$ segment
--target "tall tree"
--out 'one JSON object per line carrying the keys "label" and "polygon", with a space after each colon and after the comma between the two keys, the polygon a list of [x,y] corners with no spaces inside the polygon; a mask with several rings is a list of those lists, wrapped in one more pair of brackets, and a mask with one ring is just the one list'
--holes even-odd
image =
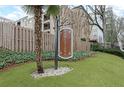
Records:
{"label": "tall tree", "polygon": [[116,32],[119,33],[120,31],[124,32],[124,18],[122,17],[115,17],[116,23],[115,21],[116,28]]}
{"label": "tall tree", "polygon": [[[104,28],[103,24],[104,26],[105,16],[106,6],[104,5],[91,5],[93,6],[89,5],[84,6],[80,5],[81,6],[77,6],[79,7],[84,10],[84,11],[87,15],[90,21],[90,25],[95,25],[103,32],[104,32]],[[102,25],[101,26],[100,19],[102,21]]]}
{"label": "tall tree", "polygon": [[119,44],[120,50],[124,52],[124,18],[116,17],[116,25],[117,39]]}
{"label": "tall tree", "polygon": [[53,5],[46,6],[42,5],[27,5],[29,6],[24,6],[22,7],[25,12],[29,14],[33,14],[34,15],[35,23],[34,30],[35,30],[34,34],[35,32],[35,50],[36,56],[37,70],[38,73],[44,73],[43,65],[42,60],[41,49],[42,51],[42,44],[41,46],[42,42],[42,33],[41,29],[42,25],[42,21],[43,7],[45,11],[46,10],[48,14],[55,16],[59,13],[59,6]]}
{"label": "tall tree", "polygon": [[105,40],[105,36],[106,24],[105,16],[106,6],[104,5],[88,5],[84,6],[80,5],[80,8],[83,9],[83,10],[87,15],[89,19],[89,22],[91,26],[95,25],[96,26],[103,32],[103,36]]}
{"label": "tall tree", "polygon": [[111,46],[110,46],[112,49],[117,41],[117,35],[116,31],[115,18],[117,16],[114,15],[112,7],[108,7],[106,13],[106,31],[105,35],[106,39],[105,37],[107,43],[108,41]]}

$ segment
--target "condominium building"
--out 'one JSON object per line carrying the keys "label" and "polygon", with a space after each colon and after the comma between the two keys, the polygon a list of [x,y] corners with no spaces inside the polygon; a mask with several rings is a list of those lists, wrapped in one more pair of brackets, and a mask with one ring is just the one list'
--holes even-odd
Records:
{"label": "condominium building", "polygon": [[[74,51],[89,51],[90,49],[90,47],[89,36],[91,32],[89,23],[87,14],[79,7],[80,8],[70,8],[67,6],[61,6],[60,15],[60,29],[64,27],[71,27],[69,28],[73,29],[73,37],[74,37],[73,41],[73,45]],[[44,13],[41,18],[42,22],[41,25],[42,23],[41,31],[44,31],[42,32],[53,34],[54,37],[55,31],[55,23],[56,23],[54,18],[51,16],[49,16]],[[25,17],[24,17],[16,21],[15,20],[15,25],[21,26],[19,27],[21,28],[26,28],[33,29],[34,31],[35,21],[34,16],[27,16]],[[47,43],[45,42],[43,43],[47,45]],[[19,30],[16,31],[19,32]],[[45,34],[44,37],[46,37]],[[23,31],[25,32],[24,29]],[[18,35],[20,35],[19,33]]]}
{"label": "condominium building", "polygon": [[12,23],[14,24],[14,21],[3,17],[0,17],[0,22]]}
{"label": "condominium building", "polygon": [[[49,33],[54,34],[54,21],[53,17],[46,14],[42,14],[42,18],[41,16],[42,20],[41,18],[42,22],[42,27],[41,28],[43,32],[45,32]],[[32,16],[27,16],[22,18],[18,20],[17,20],[15,24],[20,26],[23,27],[29,28],[34,30],[35,20],[34,22],[34,17]]]}

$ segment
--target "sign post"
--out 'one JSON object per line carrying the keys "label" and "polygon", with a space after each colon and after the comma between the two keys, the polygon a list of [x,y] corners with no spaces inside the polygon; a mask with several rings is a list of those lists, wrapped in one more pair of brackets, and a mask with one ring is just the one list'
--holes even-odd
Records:
{"label": "sign post", "polygon": [[58,38],[59,26],[59,20],[60,22],[59,16],[56,16],[56,33],[55,46],[55,70],[59,69],[58,68]]}
{"label": "sign post", "polygon": [[[69,58],[73,57],[73,30],[71,28],[67,27],[63,27],[63,26],[64,25],[60,25],[60,16],[56,16],[56,32],[55,47],[55,70],[59,69],[58,68],[58,57],[65,59],[69,59]],[[60,29],[61,27],[62,26],[62,29]]]}
{"label": "sign post", "polygon": [[69,27],[62,27],[62,30],[61,28],[58,34],[58,55],[59,57],[64,59],[68,59],[72,57],[73,57],[73,30]]}

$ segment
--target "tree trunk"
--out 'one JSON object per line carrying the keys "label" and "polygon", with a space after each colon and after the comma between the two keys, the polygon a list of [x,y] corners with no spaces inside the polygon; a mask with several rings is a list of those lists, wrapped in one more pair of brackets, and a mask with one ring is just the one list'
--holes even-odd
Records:
{"label": "tree trunk", "polygon": [[103,45],[104,49],[106,46],[106,41],[105,36],[105,32],[103,32],[103,42],[104,40]]}
{"label": "tree trunk", "polygon": [[41,49],[41,43],[42,39],[41,41],[42,37],[42,33],[41,30],[42,24],[41,24],[42,10],[42,6],[38,5],[36,6],[34,6],[34,12],[35,16],[34,14],[35,20],[35,49],[36,57],[37,71],[39,73],[44,73],[43,67],[43,63],[41,62],[42,60],[41,51],[42,47]]}
{"label": "tree trunk", "polygon": [[[104,48],[106,47],[106,18],[105,18],[105,8],[104,8],[104,11],[103,11],[103,19],[102,19],[103,31],[102,32],[103,32]],[[104,6],[105,7],[105,6]]]}
{"label": "tree trunk", "polygon": [[103,29],[103,35],[104,45],[104,49],[106,46],[106,27],[105,16],[105,12],[103,15],[103,23],[102,21]]}

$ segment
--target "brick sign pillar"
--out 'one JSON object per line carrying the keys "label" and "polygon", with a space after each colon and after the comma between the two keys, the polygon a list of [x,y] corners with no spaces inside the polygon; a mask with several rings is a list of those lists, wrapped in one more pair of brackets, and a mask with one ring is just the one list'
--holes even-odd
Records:
{"label": "brick sign pillar", "polygon": [[64,59],[68,59],[72,57],[73,57],[73,30],[70,28],[64,27],[59,31],[58,38],[58,43],[59,41],[58,46],[58,56]]}

